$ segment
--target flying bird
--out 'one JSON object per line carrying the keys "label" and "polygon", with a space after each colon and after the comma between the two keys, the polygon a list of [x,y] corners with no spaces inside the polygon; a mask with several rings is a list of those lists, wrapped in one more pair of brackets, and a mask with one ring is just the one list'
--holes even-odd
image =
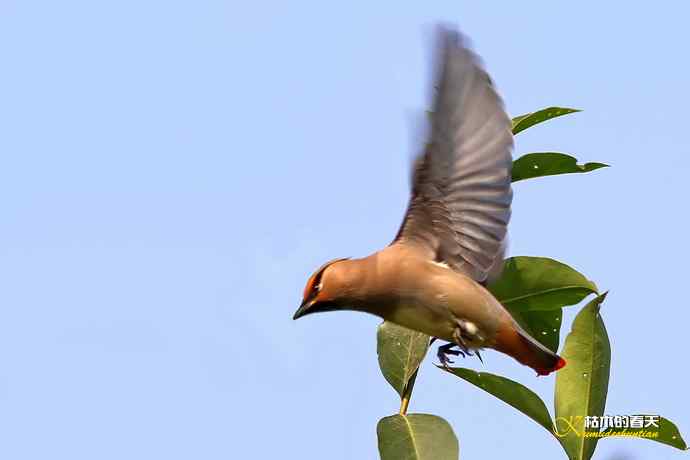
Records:
{"label": "flying bird", "polygon": [[538,375],[546,375],[563,367],[566,361],[531,337],[514,319],[508,311],[486,288],[486,284],[500,274],[503,264],[512,199],[511,175],[513,139],[510,120],[490,78],[459,32],[446,28],[439,28],[438,39],[435,100],[431,114],[431,130],[426,146],[414,163],[411,198],[401,226],[393,242],[385,248],[361,259],[336,259],[323,264],[307,281],[301,305],[294,315],[294,320],[312,313],[342,310],[352,310],[374,314],[386,320],[448,342],[439,348],[438,357],[444,366],[451,362],[448,355],[470,355],[486,347],[504,353],[535,370]]}

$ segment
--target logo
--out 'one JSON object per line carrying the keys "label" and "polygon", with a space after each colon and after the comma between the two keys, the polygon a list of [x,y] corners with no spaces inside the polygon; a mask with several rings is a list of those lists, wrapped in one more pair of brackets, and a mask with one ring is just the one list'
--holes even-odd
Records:
{"label": "logo", "polygon": [[619,436],[626,437],[655,438],[659,437],[659,429],[660,415],[604,415],[602,416],[579,416],[557,417],[553,426],[553,432],[558,437],[565,437],[572,434],[578,437],[593,438],[598,438]]}

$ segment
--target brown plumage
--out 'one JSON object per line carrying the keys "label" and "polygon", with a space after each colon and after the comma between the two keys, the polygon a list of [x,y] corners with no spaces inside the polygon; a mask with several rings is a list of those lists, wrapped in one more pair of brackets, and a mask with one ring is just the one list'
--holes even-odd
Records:
{"label": "brown plumage", "polygon": [[466,351],[483,348],[492,348],[509,355],[543,375],[562,367],[566,362],[526,333],[483,285],[500,272],[503,262],[512,197],[511,185],[512,145],[511,123],[489,77],[479,64],[478,59],[463,43],[458,33],[444,29],[439,32],[440,44],[437,94],[435,98],[430,138],[424,153],[415,162],[411,200],[405,217],[393,244],[363,259],[339,259],[327,263],[311,276],[306,286],[302,305],[295,314],[295,319],[310,313],[347,309],[371,313],[398,324],[456,344]]}

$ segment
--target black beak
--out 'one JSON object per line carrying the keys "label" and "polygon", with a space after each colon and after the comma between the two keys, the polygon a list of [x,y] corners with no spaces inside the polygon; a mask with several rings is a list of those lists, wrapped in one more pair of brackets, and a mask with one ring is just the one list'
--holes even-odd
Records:
{"label": "black beak", "polygon": [[310,301],[304,300],[293,316],[293,320],[295,320],[305,315],[309,312],[309,308],[314,304],[313,300]]}

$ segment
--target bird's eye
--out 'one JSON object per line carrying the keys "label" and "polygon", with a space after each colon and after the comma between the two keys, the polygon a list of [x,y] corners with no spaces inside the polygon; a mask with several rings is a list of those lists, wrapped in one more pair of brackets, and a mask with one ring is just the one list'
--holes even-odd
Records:
{"label": "bird's eye", "polygon": [[325,271],[328,267],[336,262],[346,260],[346,258],[342,258],[340,259],[335,259],[328,262],[319,268],[309,279],[305,288],[303,298],[306,300],[315,297],[319,293],[322,288],[322,278]]}
{"label": "bird's eye", "polygon": [[322,285],[321,280],[323,270],[319,270],[319,271],[310,277],[305,288],[303,296],[305,300],[312,298],[317,295],[320,290]]}

